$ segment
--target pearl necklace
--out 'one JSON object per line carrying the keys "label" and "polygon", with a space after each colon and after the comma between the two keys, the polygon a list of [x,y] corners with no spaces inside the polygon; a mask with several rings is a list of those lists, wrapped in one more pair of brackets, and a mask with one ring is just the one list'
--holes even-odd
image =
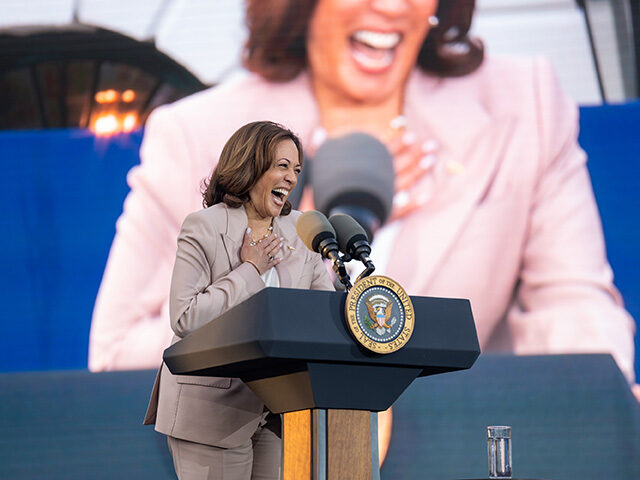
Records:
{"label": "pearl necklace", "polygon": [[260,243],[272,233],[273,229],[273,225],[271,224],[268,228],[266,233],[259,239],[258,240],[254,240],[252,236],[250,244],[250,246],[255,246]]}

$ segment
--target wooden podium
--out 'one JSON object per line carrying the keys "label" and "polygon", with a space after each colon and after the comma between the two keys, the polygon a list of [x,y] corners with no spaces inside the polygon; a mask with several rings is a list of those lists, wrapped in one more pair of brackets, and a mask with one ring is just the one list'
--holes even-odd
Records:
{"label": "wooden podium", "polygon": [[465,300],[422,297],[411,297],[416,318],[413,335],[403,348],[391,354],[375,354],[358,345],[348,332],[344,320],[346,293],[278,288],[266,288],[165,350],[164,361],[173,374],[240,377],[273,413],[283,413],[283,476],[284,480],[314,479],[378,479],[377,434],[375,417],[368,413],[386,410],[417,377],[470,368],[481,353],[469,302]]}

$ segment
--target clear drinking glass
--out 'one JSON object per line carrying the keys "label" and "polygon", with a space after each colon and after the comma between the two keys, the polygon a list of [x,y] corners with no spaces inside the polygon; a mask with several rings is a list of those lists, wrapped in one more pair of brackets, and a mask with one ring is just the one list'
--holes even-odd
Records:
{"label": "clear drinking glass", "polygon": [[512,479],[512,470],[511,465],[512,461],[511,446],[511,426],[487,426],[487,432],[488,442],[487,446],[488,450],[489,474],[489,479]]}

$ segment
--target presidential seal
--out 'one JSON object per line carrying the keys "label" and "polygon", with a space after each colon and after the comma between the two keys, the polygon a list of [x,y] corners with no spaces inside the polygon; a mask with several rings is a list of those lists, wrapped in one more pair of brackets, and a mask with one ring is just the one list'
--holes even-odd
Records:
{"label": "presidential seal", "polygon": [[410,299],[403,288],[396,281],[384,276],[370,276],[358,280],[351,289],[347,297],[345,308],[345,315],[348,328],[357,342],[366,348],[374,352],[384,354],[395,352],[406,344],[413,332],[415,319],[413,307]]}

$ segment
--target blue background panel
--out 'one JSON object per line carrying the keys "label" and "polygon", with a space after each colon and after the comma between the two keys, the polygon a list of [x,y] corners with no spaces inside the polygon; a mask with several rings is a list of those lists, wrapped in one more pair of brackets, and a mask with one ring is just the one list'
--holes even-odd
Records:
{"label": "blue background panel", "polygon": [[[640,124],[640,101],[629,104],[581,108],[581,130],[579,139],[582,146],[589,155],[588,165],[601,216],[607,244],[607,254],[615,275],[614,282],[621,292],[627,309],[634,318],[637,325],[640,320],[640,136],[637,129]],[[635,366],[636,372],[640,372],[640,339],[636,333],[635,342],[636,347]]]}
{"label": "blue background panel", "polygon": [[0,132],[0,155],[5,165],[0,191],[1,203],[4,207],[0,218],[4,234],[0,236],[0,247],[5,263],[0,281],[0,295],[3,307],[0,311],[0,324],[3,334],[0,340],[0,371],[86,368],[91,313],[115,229],[115,222],[121,212],[123,201],[127,193],[126,174],[131,167],[139,162],[138,152],[142,134],[138,132],[106,139],[98,138],[83,129],[33,132]]}

